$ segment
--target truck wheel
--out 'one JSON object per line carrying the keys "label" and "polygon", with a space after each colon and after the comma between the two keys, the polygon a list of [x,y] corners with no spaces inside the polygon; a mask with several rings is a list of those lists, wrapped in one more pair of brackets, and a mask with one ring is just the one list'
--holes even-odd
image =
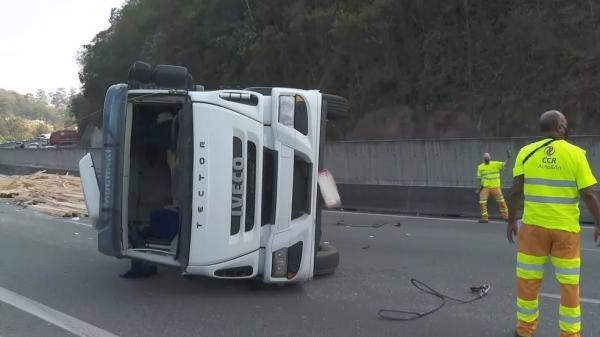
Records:
{"label": "truck wheel", "polygon": [[327,113],[326,118],[329,120],[341,120],[349,118],[349,103],[347,99],[340,96],[333,95],[327,94],[323,94],[323,100],[327,102]]}
{"label": "truck wheel", "polygon": [[326,275],[333,274],[337,268],[339,264],[339,252],[335,247],[328,243],[320,243],[315,257],[314,274],[316,276],[321,276]]}

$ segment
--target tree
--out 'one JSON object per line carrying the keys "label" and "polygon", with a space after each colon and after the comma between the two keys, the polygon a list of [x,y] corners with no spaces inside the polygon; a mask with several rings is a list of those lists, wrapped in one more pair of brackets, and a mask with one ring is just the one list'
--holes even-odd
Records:
{"label": "tree", "polygon": [[60,112],[56,109],[40,99],[43,91],[38,90],[35,95],[21,95],[13,91],[9,91],[0,89],[0,137],[5,140],[23,140],[32,138],[40,133],[47,133],[51,128],[60,118]]}
{"label": "tree", "polygon": [[89,101],[83,94],[77,94],[72,96],[70,101],[68,110],[71,121],[70,125],[77,124],[80,130],[85,130],[88,125],[101,125],[101,121],[102,115],[100,110],[93,111],[94,107]]}
{"label": "tree", "polygon": [[[110,26],[82,48],[79,58],[82,93],[71,102],[71,113],[82,123],[101,124],[101,118],[89,115],[102,108],[104,95],[110,84],[125,82],[128,66],[136,60],[187,66],[198,82],[212,89],[268,85],[312,88],[349,97],[353,111],[352,119],[340,133],[352,137],[352,130],[363,127],[358,121],[387,110],[386,120],[398,118],[402,107],[412,110],[409,132],[397,133],[397,137],[488,136],[503,136],[531,134],[537,115],[550,107],[565,110],[571,118],[574,132],[596,132],[594,124],[585,121],[600,121],[597,72],[600,67],[600,48],[596,47],[600,32],[600,16],[594,12],[600,5],[600,0],[573,2],[554,0],[544,1],[534,0],[483,2],[464,0],[338,0],[332,1],[292,0],[283,5],[277,0],[172,0],[130,0],[121,8],[111,11]],[[374,131],[369,137],[381,137]]]}
{"label": "tree", "polygon": [[48,96],[44,90],[40,89],[38,89],[35,94],[35,98],[40,102],[47,104],[49,99],[48,100]]}
{"label": "tree", "polygon": [[50,102],[56,109],[61,110],[66,110],[68,106],[69,100],[69,96],[67,93],[65,88],[59,88],[54,91],[55,92],[50,92],[49,97],[50,95]]}

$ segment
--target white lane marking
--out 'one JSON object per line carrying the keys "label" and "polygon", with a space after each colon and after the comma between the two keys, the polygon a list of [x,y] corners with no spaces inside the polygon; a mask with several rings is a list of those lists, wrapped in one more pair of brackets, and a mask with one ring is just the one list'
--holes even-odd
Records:
{"label": "white lane marking", "polygon": [[119,337],[109,332],[58,311],[40,303],[20,295],[0,286],[0,301],[10,305],[63,329],[77,336],[84,337]]}
{"label": "white lane marking", "polygon": [[93,228],[92,225],[80,222],[70,220],[66,220],[63,222],[71,223],[79,225],[90,228]]}
{"label": "white lane marking", "polygon": [[600,249],[593,249],[585,248],[580,248],[582,249],[580,250],[593,252],[600,253]]}
{"label": "white lane marking", "polygon": [[[585,298],[580,298],[580,302],[585,303],[596,304],[600,304],[600,300]],[[540,293],[540,296],[550,298],[556,299],[560,299],[561,298],[560,295],[556,294],[542,293]]]}
{"label": "white lane marking", "polygon": [[[366,212],[345,211],[325,210],[323,212],[342,214],[366,215],[373,216],[389,217],[398,218],[418,219],[433,220],[449,221],[460,222],[478,222],[478,220],[470,219],[457,219],[437,217],[428,217],[418,216],[404,215],[382,214]],[[501,221],[489,221],[489,223],[506,223]]]}

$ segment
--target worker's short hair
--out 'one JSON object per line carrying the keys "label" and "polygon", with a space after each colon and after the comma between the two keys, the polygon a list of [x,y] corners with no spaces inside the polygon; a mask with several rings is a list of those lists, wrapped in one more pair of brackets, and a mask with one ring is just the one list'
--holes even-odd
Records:
{"label": "worker's short hair", "polygon": [[560,118],[562,114],[560,111],[554,110],[550,110],[548,111],[543,113],[540,118],[540,131],[543,132],[549,132],[555,130],[558,125],[559,121]]}

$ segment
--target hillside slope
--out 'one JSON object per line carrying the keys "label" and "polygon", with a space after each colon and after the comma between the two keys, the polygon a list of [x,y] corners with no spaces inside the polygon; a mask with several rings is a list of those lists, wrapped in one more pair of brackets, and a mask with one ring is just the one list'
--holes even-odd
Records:
{"label": "hillside slope", "polygon": [[[101,124],[100,114],[86,117],[101,107],[108,85],[125,81],[128,67],[135,60],[188,66],[196,81],[210,89],[273,85],[316,89],[348,97],[352,105],[352,121],[341,124],[341,136],[371,138],[380,136],[379,128],[386,128],[383,138],[395,138],[407,136],[436,137],[441,135],[478,136],[504,136],[529,135],[537,131],[536,120],[540,113],[551,108],[562,110],[569,116],[573,133],[597,133],[600,125],[600,82],[597,75],[600,70],[600,1],[512,0],[486,2],[467,0],[456,1],[438,0],[337,0],[333,1],[291,0],[284,6],[277,0],[246,1],[232,0],[130,0],[120,9],[112,11],[110,28],[97,34],[94,40],[83,47],[80,59],[83,96],[79,96],[73,111],[81,121]],[[384,121],[403,126],[397,131],[389,130]]]}

